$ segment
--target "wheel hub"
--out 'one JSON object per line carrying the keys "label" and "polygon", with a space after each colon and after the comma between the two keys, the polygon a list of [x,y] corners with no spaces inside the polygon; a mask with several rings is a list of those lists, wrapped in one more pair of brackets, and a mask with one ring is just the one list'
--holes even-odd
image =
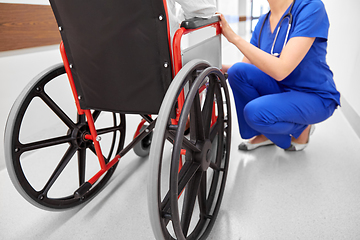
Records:
{"label": "wheel hub", "polygon": [[212,150],[212,144],[210,140],[205,140],[201,147],[201,152],[196,156],[196,160],[199,164],[200,162],[200,167],[202,171],[206,171],[209,167],[211,162]]}
{"label": "wheel hub", "polygon": [[[87,124],[82,124],[76,128],[72,130],[71,135],[76,139],[75,142],[75,144],[81,149],[90,147],[91,141],[85,138],[85,136],[90,134],[89,128]],[[70,129],[69,131],[71,131]]]}

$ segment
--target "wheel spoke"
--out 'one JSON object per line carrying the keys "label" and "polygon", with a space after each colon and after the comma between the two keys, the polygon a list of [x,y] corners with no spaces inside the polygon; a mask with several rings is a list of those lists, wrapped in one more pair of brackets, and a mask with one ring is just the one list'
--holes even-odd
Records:
{"label": "wheel spoke", "polygon": [[70,141],[75,140],[70,136],[61,136],[63,137],[58,137],[45,140],[24,144],[22,145],[21,150],[23,152],[35,150],[47,147],[58,145],[70,142]]}
{"label": "wheel spoke", "polygon": [[204,122],[204,130],[205,138],[209,138],[209,132],[212,116],[213,111],[214,91],[215,85],[215,81],[213,81],[213,76],[211,79],[210,77],[209,85],[207,89],[206,96],[204,104],[202,111],[202,115]]}
{"label": "wheel spoke", "polygon": [[78,164],[79,182],[79,186],[81,186],[85,181],[85,177],[86,159],[86,149],[82,149],[78,150]]}
{"label": "wheel spoke", "polygon": [[92,113],[92,116],[95,123],[98,118],[101,112],[102,111],[96,110]]}
{"label": "wheel spoke", "polygon": [[197,152],[201,152],[201,149],[200,149],[192,142],[186,138],[184,136],[183,141],[182,148],[187,149],[185,150],[189,150],[195,153]]}
{"label": "wheel spoke", "polygon": [[78,123],[85,123],[86,122],[86,118],[85,114],[79,115],[78,113],[77,121],[78,119]]}
{"label": "wheel spoke", "polygon": [[192,162],[190,167],[188,171],[184,172],[184,173],[180,170],[179,176],[178,191],[178,195],[180,195],[182,191],[183,191],[186,186],[186,184],[188,184],[194,176],[195,174],[198,170],[200,166],[199,164]]}
{"label": "wheel spoke", "polygon": [[[112,142],[108,155],[107,159],[110,159],[114,150],[116,137],[117,136],[117,132],[115,131],[114,130],[113,135]],[[117,124],[116,116],[114,113],[113,115],[113,120],[115,127]]]}
{"label": "wheel spoke", "polygon": [[193,140],[199,140],[201,141],[205,139],[204,128],[203,121],[202,117],[201,110],[200,102],[199,93],[197,92],[194,99],[193,104],[190,111],[190,139]]}
{"label": "wheel spoke", "polygon": [[198,199],[200,211],[200,214],[204,216],[205,215],[207,215],[206,199],[207,197],[207,173],[208,172],[204,171],[200,180],[198,181],[201,181],[200,186],[198,193]]}
{"label": "wheel spoke", "polygon": [[210,130],[209,138],[212,143],[213,141],[219,132],[221,132],[221,119],[218,117],[216,122],[213,125]]}
{"label": "wheel spoke", "polygon": [[100,135],[109,133],[119,131],[123,129],[123,126],[119,125],[120,126],[108,127],[110,128],[97,129],[97,134]]}
{"label": "wheel spoke", "polygon": [[93,144],[92,143],[89,147],[90,150],[96,155],[97,155],[96,152],[95,148]]}
{"label": "wheel spoke", "polygon": [[65,112],[63,112],[60,108],[46,93],[41,93],[43,94],[40,94],[41,99],[45,102],[54,113],[71,129],[74,129],[75,127],[75,123],[67,116]]}
{"label": "wheel spoke", "polygon": [[41,192],[42,192],[45,196],[51,187],[55,182],[62,172],[73,156],[77,150],[76,147],[72,146],[70,146],[61,160],[51,176]]}
{"label": "wheel spoke", "polygon": [[[217,194],[216,190],[218,186],[217,185],[218,181],[219,183],[219,177],[221,181],[220,175],[221,177],[221,172],[219,171],[214,171],[212,178],[210,187],[209,192],[209,196],[207,197],[206,206],[207,211],[212,211],[210,210],[213,204],[214,199],[218,198],[217,197],[216,194]],[[206,217],[210,218],[212,217],[208,214],[214,214],[212,213],[206,212],[208,213],[204,216],[208,216]]]}
{"label": "wheel spoke", "polygon": [[[187,150],[191,151],[195,153],[201,152],[201,149],[200,149],[190,140],[184,136],[182,140],[182,148],[183,148]],[[173,130],[168,130],[167,132],[167,136],[166,138],[172,143],[174,143],[175,136],[174,132],[171,131]]]}
{"label": "wheel spoke", "polygon": [[[182,167],[179,173],[178,190],[178,194],[179,196],[184,189],[186,185],[192,178],[198,170],[200,166],[197,164],[190,161],[187,161]],[[170,208],[169,193],[168,191],[162,202],[161,203],[161,208],[162,212],[168,212]]]}
{"label": "wheel spoke", "polygon": [[221,94],[221,90],[218,88],[217,88],[213,91],[215,91],[217,104],[218,108],[218,114],[216,122],[214,123],[213,124],[210,129],[210,134],[209,138],[212,142],[218,133],[222,133],[224,130],[224,123],[225,121],[223,103],[223,99]]}
{"label": "wheel spoke", "polygon": [[221,168],[217,166],[217,164],[213,162],[210,163],[210,168],[216,171],[221,171]]}
{"label": "wheel spoke", "polygon": [[[222,167],[223,158],[224,150],[225,152],[223,145],[223,136],[224,135],[220,134],[216,136],[220,136],[218,140],[216,152],[216,156],[215,161],[210,163],[210,167],[214,170],[213,173],[210,187],[209,191],[209,195],[207,198],[206,207],[207,211],[210,211],[210,209],[216,196],[215,197],[216,192],[217,184],[221,175],[224,170]],[[204,216],[207,216],[211,213],[208,213]]]}
{"label": "wheel spoke", "polygon": [[[212,138],[212,142],[214,142],[216,137],[217,139],[217,147],[215,153],[216,154],[215,161],[212,161],[210,164],[210,168],[211,168],[216,171],[221,171],[221,163],[224,149],[223,148],[223,135],[221,131],[223,128],[216,131],[212,131],[211,135],[215,135]],[[217,122],[219,128],[221,128],[222,125]]]}
{"label": "wheel spoke", "polygon": [[196,198],[197,197],[203,172],[199,171],[197,171],[193,178],[190,180],[185,189],[185,194],[184,198],[182,214],[181,219],[181,227],[183,231],[183,233],[185,237],[187,236],[190,224],[194,209]]}

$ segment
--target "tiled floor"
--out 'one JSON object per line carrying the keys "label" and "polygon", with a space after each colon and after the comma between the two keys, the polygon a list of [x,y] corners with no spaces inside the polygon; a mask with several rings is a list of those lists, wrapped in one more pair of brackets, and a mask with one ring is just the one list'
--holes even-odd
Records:
{"label": "tiled floor", "polygon": [[[283,240],[302,239],[307,240],[332,239],[341,240],[360,239],[360,154],[359,150],[360,140],[349,126],[340,108],[329,120],[317,125],[308,147],[302,152],[286,152],[274,146],[266,147],[249,152],[239,152],[237,146],[241,140],[238,131],[234,106],[233,107],[233,121],[232,144],[229,171],[224,197],[217,221],[208,239],[221,240],[259,240],[270,239]],[[62,212],[50,212],[39,209],[31,205],[17,193],[8,176],[6,169],[0,171],[0,239],[9,240],[25,239],[34,240],[45,239],[49,240],[68,239],[106,239],[137,240],[154,239],[147,209],[147,174],[150,161],[138,157],[131,151],[121,161],[108,186],[90,202],[82,207]],[[140,118],[136,116],[127,116],[127,144],[131,138]],[[231,62],[242,58],[231,46],[224,44],[224,58]]]}

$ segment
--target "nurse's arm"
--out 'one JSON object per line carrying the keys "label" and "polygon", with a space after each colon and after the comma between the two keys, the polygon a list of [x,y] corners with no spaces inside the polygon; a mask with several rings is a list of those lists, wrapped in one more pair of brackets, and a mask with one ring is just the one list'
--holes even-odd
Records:
{"label": "nurse's arm", "polygon": [[245,57],[243,61],[247,62],[248,61],[270,76],[278,81],[282,81],[284,79],[295,69],[305,56],[311,47],[315,39],[316,38],[302,37],[294,37],[290,39],[282,51],[279,58],[271,55],[256,47],[239,36],[233,31],[225,19],[223,15],[220,15],[221,20],[222,32],[225,37],[232,43],[243,53]]}
{"label": "nurse's arm", "polygon": [[303,59],[311,47],[315,39],[316,38],[302,37],[295,37],[290,39],[284,48],[279,58],[265,52],[251,44],[239,36],[232,42],[244,55],[249,61],[261,70],[278,81],[281,81],[287,77],[298,65]]}

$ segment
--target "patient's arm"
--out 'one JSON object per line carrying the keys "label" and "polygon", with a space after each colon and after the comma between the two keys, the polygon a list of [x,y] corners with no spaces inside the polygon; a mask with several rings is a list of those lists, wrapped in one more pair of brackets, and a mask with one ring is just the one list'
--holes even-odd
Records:
{"label": "patient's arm", "polygon": [[195,17],[207,18],[215,14],[216,10],[216,0],[204,0],[200,1],[188,0],[174,0],[180,4],[184,12],[185,18],[187,19]]}

